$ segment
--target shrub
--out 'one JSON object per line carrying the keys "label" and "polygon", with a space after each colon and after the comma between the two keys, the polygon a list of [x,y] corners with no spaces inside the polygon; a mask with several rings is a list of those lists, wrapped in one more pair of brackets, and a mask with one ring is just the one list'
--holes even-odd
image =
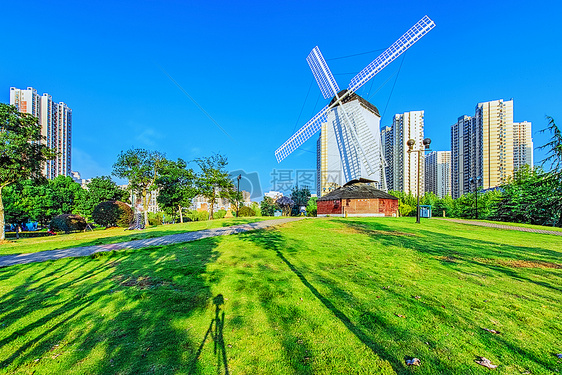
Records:
{"label": "shrub", "polygon": [[247,206],[244,206],[239,209],[239,217],[246,217],[255,216],[255,213],[253,209]]}
{"label": "shrub", "polygon": [[190,221],[204,221],[208,220],[209,216],[209,214],[207,210],[201,211],[193,210],[189,210],[184,218],[184,222],[186,220],[186,216]]}
{"label": "shrub", "polygon": [[149,211],[148,216],[149,225],[154,225],[154,226],[163,224],[163,213],[161,212],[154,213],[150,212]]}
{"label": "shrub", "polygon": [[51,220],[50,225],[50,230],[54,232],[63,232],[68,233],[74,231],[83,231],[86,227],[86,220],[82,216],[73,214],[63,214],[55,217]]}
{"label": "shrub", "polygon": [[106,201],[98,204],[93,210],[92,217],[95,223],[107,227],[119,226],[120,227],[129,227],[133,220],[133,213],[131,208],[125,203],[118,201]]}
{"label": "shrub", "polygon": [[215,212],[213,214],[213,218],[216,219],[221,219],[225,217],[227,212],[227,211],[222,209]]}

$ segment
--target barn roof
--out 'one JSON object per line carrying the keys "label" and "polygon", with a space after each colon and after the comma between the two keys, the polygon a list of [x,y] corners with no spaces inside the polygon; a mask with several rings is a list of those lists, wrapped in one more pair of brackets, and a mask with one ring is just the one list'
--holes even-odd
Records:
{"label": "barn roof", "polygon": [[333,191],[318,199],[318,201],[322,201],[344,199],[386,199],[399,200],[395,197],[370,185],[363,183],[356,183],[341,187]]}

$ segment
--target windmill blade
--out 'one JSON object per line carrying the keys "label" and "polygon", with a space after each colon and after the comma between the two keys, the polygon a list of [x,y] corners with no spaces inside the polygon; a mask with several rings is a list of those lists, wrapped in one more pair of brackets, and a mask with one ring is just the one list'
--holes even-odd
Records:
{"label": "windmill blade", "polygon": [[309,66],[321,91],[324,98],[325,99],[333,97],[336,93],[340,91],[338,85],[317,45],[310,53],[306,59]]}
{"label": "windmill blade", "polygon": [[326,121],[326,113],[330,105],[327,105],[323,108],[294,134],[281,146],[275,151],[275,155],[278,162],[283,160],[297,148],[310,138],[321,128],[321,124]]}
{"label": "windmill blade", "polygon": [[347,90],[354,92],[358,90],[363,85],[393,61],[410,47],[418,41],[436,25],[428,16],[425,16],[411,28],[400,38],[352,79]]}

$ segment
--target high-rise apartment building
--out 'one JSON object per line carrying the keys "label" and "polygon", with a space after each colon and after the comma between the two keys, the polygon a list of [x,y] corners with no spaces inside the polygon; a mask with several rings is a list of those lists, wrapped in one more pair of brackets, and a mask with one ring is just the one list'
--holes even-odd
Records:
{"label": "high-rise apartment building", "polygon": [[533,146],[531,126],[531,122],[526,121],[522,122],[514,123],[513,147],[514,149],[514,171],[516,171],[525,164],[532,166],[534,165]]}
{"label": "high-rise apartment building", "polygon": [[392,127],[386,126],[381,131],[381,140],[382,150],[386,163],[384,168],[388,189],[392,190],[394,185],[393,166],[392,162],[393,160],[393,146],[394,136]]}
{"label": "high-rise apartment building", "polygon": [[507,180],[508,177],[513,175],[514,158],[513,139],[513,100],[505,101],[501,99],[477,104],[475,114],[475,125],[477,133],[482,135],[482,140],[481,144],[482,150],[482,182],[481,182],[483,189],[497,187]]}
{"label": "high-rise apartment building", "polygon": [[468,193],[474,188],[469,185],[472,177],[474,182],[476,178],[482,174],[481,162],[482,158],[481,133],[477,131],[475,118],[465,115],[458,118],[456,123],[451,126],[451,194],[454,199]]}
{"label": "high-rise apartment building", "polygon": [[451,183],[452,197],[457,198],[464,194],[474,191],[476,187],[474,182],[479,180],[479,186],[484,189],[494,188],[505,182],[520,167],[525,164],[533,165],[533,145],[531,135],[531,122],[513,123],[513,100],[506,101],[500,100],[478,103],[473,117],[465,116],[459,117],[456,123],[451,126]]}
{"label": "high-rise apartment building", "polygon": [[425,192],[432,192],[441,198],[451,194],[451,151],[434,151],[425,156]]}
{"label": "high-rise apartment building", "polygon": [[392,128],[385,127],[381,134],[381,144],[383,144],[384,156],[387,163],[386,174],[387,185],[389,190],[401,191],[408,193],[417,194],[418,184],[418,165],[421,164],[420,179],[420,195],[424,194],[423,169],[423,160],[418,164],[419,152],[413,152],[409,153],[408,148],[407,141],[412,138],[415,142],[415,149],[423,148],[424,130],[424,111],[411,111],[400,114],[396,114],[393,119]]}
{"label": "high-rise apartment building", "polygon": [[20,112],[31,114],[39,119],[43,141],[47,146],[55,150],[58,153],[56,159],[46,162],[43,168],[43,175],[48,178],[52,179],[59,175],[71,176],[71,145],[72,123],[72,110],[63,102],[57,103],[53,101],[51,95],[44,93],[41,97],[35,88],[29,87],[26,89],[18,89],[12,86],[10,89],[10,104],[16,106]]}

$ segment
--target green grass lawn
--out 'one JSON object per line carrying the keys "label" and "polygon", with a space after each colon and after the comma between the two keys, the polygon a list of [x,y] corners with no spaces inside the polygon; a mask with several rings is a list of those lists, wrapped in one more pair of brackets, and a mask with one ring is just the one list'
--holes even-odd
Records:
{"label": "green grass lawn", "polygon": [[97,228],[93,231],[81,232],[69,234],[59,234],[54,236],[23,238],[18,240],[12,239],[0,245],[0,255],[27,253],[49,250],[63,249],[75,247],[108,244],[140,239],[146,239],[173,234],[235,225],[255,222],[264,220],[275,219],[272,217],[251,217],[247,218],[238,218],[218,219],[207,221],[203,221],[189,222],[181,224],[175,224],[151,226],[141,231],[136,230],[130,231],[125,231],[124,228]]}
{"label": "green grass lawn", "polygon": [[[562,352],[562,242],[558,236],[475,227],[438,220],[425,220],[417,226],[412,218],[308,219],[269,229],[175,245],[9,267],[0,269],[0,373],[37,374],[212,374],[290,374],[490,374],[550,374],[562,371],[562,364],[554,354]],[[473,362],[482,355],[499,367],[492,371]],[[403,360],[418,357],[422,366],[408,369]],[[496,335],[482,328],[500,331]]]}

